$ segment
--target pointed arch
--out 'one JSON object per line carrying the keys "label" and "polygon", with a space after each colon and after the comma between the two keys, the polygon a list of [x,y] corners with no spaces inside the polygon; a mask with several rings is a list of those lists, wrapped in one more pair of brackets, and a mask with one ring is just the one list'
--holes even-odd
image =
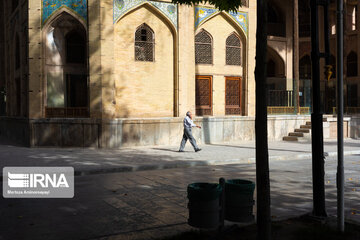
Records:
{"label": "pointed arch", "polygon": [[272,73],[273,71],[274,76],[272,77],[285,77],[285,62],[281,56],[279,55],[277,51],[272,48],[273,47],[268,46],[267,48],[268,52],[267,57],[267,62],[270,62],[270,67],[273,67],[273,69],[267,69],[268,73]]}
{"label": "pointed arch", "polygon": [[166,25],[170,28],[172,33],[173,33],[174,37],[175,38],[177,31],[177,29],[173,22],[162,12],[157,8],[148,2],[144,2],[131,8],[125,13],[115,20],[114,24],[117,24],[121,19],[140,8],[144,7],[148,8],[148,10],[152,11],[152,12],[165,22]]}
{"label": "pointed arch", "polygon": [[135,51],[135,61],[144,61],[151,62],[155,61],[155,34],[152,28],[145,23],[144,23],[137,27],[137,28],[135,32],[135,45],[134,43]]}
{"label": "pointed arch", "polygon": [[195,36],[195,63],[198,64],[212,64],[213,62],[213,38],[211,34],[204,29],[201,29]]}
{"label": "pointed arch", "polygon": [[80,18],[63,6],[48,20],[42,30],[43,48],[43,65],[44,77],[43,81],[44,95],[45,117],[89,117],[89,88],[87,79],[88,73],[88,41],[86,25]]}
{"label": "pointed arch", "polygon": [[[138,71],[127,74],[124,78],[115,80],[115,96],[120,107],[116,111],[116,116],[123,117],[124,113],[123,109],[130,109],[127,116],[139,116],[141,114],[148,116],[155,116],[153,112],[153,102],[163,103],[158,110],[165,116],[178,116],[179,88],[177,31],[173,23],[159,9],[148,2],[137,5],[127,11],[114,21],[114,31],[119,34],[114,34],[115,50],[119,50],[127,54],[123,58],[114,58],[118,64],[126,68],[136,67]],[[162,82],[157,87],[158,91],[167,92],[154,101],[150,98],[156,93],[148,88],[143,88],[138,90],[146,96],[138,101],[142,103],[134,106],[120,98],[120,89],[124,87],[122,80],[132,79],[139,84],[144,84],[143,79],[147,79],[147,83],[156,82]],[[145,46],[150,44],[153,48],[150,54],[146,54],[140,58],[136,58],[142,50],[136,47]],[[143,35],[144,40],[146,39],[150,41],[136,41],[141,39],[141,32],[137,31],[144,27],[154,40],[151,42],[148,36]],[[133,90],[125,92],[126,96],[133,97]],[[145,60],[154,60],[148,55],[156,57],[156,61],[142,61]],[[136,32],[140,33],[140,39],[136,39]],[[125,88],[130,89],[135,89],[128,84]],[[136,111],[142,107],[147,110]],[[149,73],[149,67],[154,70]],[[158,78],[159,75],[163,75],[161,79]],[[120,70],[115,75],[120,74]]]}
{"label": "pointed arch", "polygon": [[241,66],[242,62],[242,42],[240,37],[235,31],[231,33],[226,39],[225,46],[226,44],[226,65],[236,65]]}
{"label": "pointed arch", "polygon": [[81,17],[72,9],[66,6],[61,6],[55,11],[42,23],[42,27],[43,31],[47,31],[46,30],[53,22],[57,21],[58,18],[62,17],[63,14],[66,13],[70,15],[81,23],[85,30],[87,31],[87,24],[85,20]]}

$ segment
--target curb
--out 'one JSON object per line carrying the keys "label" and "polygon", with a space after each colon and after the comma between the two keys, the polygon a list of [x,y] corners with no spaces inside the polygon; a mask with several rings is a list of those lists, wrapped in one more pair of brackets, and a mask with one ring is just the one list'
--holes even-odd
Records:
{"label": "curb", "polygon": [[[155,170],[174,169],[179,168],[185,168],[201,166],[214,166],[218,165],[241,164],[255,164],[255,157],[245,158],[222,160],[208,160],[186,161],[169,163],[153,164],[133,166],[123,166],[112,168],[105,168],[85,170],[75,170],[74,175],[77,176],[84,176],[100,174],[116,173],[129,172],[146,171]],[[304,153],[306,154],[291,155],[273,156],[269,156],[269,160],[272,161],[301,160],[304,159],[312,158],[312,153]],[[354,150],[352,151],[344,151],[345,156],[360,154],[360,150]],[[337,156],[337,152],[324,152],[324,157],[333,157]],[[1,171],[0,178],[0,182],[4,181],[3,180]]]}
{"label": "curb", "polygon": [[[154,164],[134,166],[125,166],[117,168],[102,169],[86,170],[75,170],[75,176],[84,176],[97,174],[101,174],[123,172],[133,172],[140,171],[159,170],[180,168],[184,168],[200,166],[214,166],[218,165],[239,164],[255,164],[255,158],[254,157],[250,158],[244,158],[224,160],[189,161],[185,161],[180,163],[174,163]],[[307,153],[305,154],[292,155],[274,156],[269,156],[269,160],[272,161],[298,160],[312,158],[312,153]],[[344,155],[346,156],[360,154],[360,150],[356,150],[352,151],[344,151]],[[332,157],[337,156],[337,152],[324,152],[324,157]]]}

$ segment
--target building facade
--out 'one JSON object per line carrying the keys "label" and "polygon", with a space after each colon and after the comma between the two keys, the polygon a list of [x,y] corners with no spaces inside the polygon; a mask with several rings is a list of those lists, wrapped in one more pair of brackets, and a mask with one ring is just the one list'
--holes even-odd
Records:
{"label": "building facade", "polygon": [[[0,2],[0,115],[0,135],[19,141],[30,146],[56,146],[113,147],[172,144],[178,143],[182,134],[182,118],[188,110],[196,112],[196,119],[203,127],[203,131],[194,133],[204,143],[254,139],[255,83],[256,1],[243,1],[243,7],[237,12],[220,12],[210,5],[189,6],[175,5],[170,1],[120,0],[5,0]],[[300,75],[304,73],[308,38],[294,39],[292,1],[269,0],[268,79],[269,99],[275,99],[273,105],[293,107],[294,69],[294,41],[300,41]],[[269,139],[280,139],[291,129],[310,118],[307,116],[269,117]],[[355,66],[355,58],[351,54],[350,63]],[[309,89],[309,82],[300,85]],[[355,92],[351,86],[350,93]],[[300,19],[300,30],[303,23]]]}

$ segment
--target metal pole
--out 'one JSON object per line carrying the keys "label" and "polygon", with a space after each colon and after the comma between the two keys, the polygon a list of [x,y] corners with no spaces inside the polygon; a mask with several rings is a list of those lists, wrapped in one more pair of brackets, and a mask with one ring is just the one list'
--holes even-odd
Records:
{"label": "metal pole", "polygon": [[343,129],[343,113],[344,109],[343,94],[343,0],[337,0],[337,56],[337,92],[338,90],[337,98],[337,125],[338,155],[337,178],[337,222],[339,231],[344,232],[344,168]]}
{"label": "metal pole", "polygon": [[313,187],[313,215],[319,217],[326,217],[325,203],[324,168],[324,160],[323,137],[323,116],[321,111],[320,84],[320,64],[319,41],[318,10],[318,0],[311,0],[311,41],[312,49],[311,53],[312,67],[312,75],[313,105],[311,117],[312,147],[312,165]]}

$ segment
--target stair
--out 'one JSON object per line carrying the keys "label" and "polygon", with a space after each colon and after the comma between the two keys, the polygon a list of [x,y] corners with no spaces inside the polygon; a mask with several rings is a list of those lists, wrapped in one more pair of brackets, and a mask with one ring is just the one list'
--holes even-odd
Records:
{"label": "stair", "polygon": [[311,140],[311,121],[307,121],[306,124],[307,125],[301,125],[300,128],[295,129],[294,132],[290,132],[288,135],[288,136],[283,137],[283,141],[287,141],[302,142],[307,142]]}

